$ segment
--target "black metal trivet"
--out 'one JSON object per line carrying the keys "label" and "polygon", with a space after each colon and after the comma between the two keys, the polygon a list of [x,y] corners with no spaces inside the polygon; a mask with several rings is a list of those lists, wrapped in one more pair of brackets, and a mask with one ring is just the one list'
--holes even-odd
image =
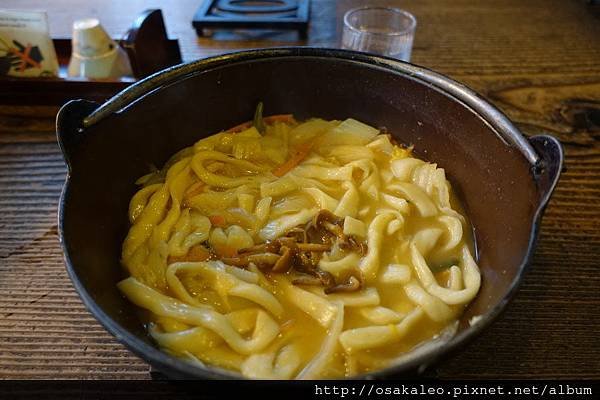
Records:
{"label": "black metal trivet", "polygon": [[205,0],[196,13],[192,22],[199,36],[204,36],[207,29],[263,29],[286,30],[297,30],[302,39],[307,38],[310,0]]}

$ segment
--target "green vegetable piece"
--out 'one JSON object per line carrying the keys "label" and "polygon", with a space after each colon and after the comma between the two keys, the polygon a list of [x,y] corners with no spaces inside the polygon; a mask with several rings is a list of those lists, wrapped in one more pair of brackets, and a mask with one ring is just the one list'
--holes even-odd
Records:
{"label": "green vegetable piece", "polygon": [[164,165],[160,170],[153,164],[149,164],[149,173],[136,181],[136,183],[145,187],[157,183],[163,183],[166,179],[166,175],[168,170],[177,162],[183,159],[183,158],[192,156],[194,153],[194,149],[192,145],[191,147],[187,147],[174,154]]}
{"label": "green vegetable piece", "polygon": [[254,127],[262,134],[266,131],[266,128],[264,123],[263,114],[263,110],[264,106],[262,102],[259,102],[256,108],[254,116],[253,123]]}
{"label": "green vegetable piece", "polygon": [[429,265],[430,269],[433,273],[436,273],[441,272],[450,268],[454,265],[458,265],[459,261],[456,259],[451,259],[449,260],[436,265]]}

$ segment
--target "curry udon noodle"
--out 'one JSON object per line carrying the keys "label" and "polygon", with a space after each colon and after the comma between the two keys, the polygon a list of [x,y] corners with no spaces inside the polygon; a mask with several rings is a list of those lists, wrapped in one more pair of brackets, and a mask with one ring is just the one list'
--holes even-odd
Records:
{"label": "curry udon noodle", "polygon": [[141,189],[132,197],[129,212],[131,227],[123,245],[122,262],[131,276],[117,284],[124,295],[140,308],[149,333],[161,349],[197,364],[214,366],[239,372],[243,377],[273,379],[317,379],[343,377],[385,368],[403,355],[437,340],[445,340],[456,331],[460,314],[479,291],[481,277],[473,256],[469,223],[461,213],[443,169],[410,155],[412,149],[395,144],[391,136],[356,120],[332,121],[313,119],[299,123],[290,114],[262,118],[259,111],[253,121],[203,139],[174,155],[163,168],[140,178]]}

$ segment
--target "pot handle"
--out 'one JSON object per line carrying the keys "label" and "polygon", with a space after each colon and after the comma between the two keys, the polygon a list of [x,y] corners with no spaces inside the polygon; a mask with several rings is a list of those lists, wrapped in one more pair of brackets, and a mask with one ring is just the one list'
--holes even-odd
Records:
{"label": "pot handle", "polygon": [[543,209],[546,205],[558,181],[563,168],[564,155],[562,147],[558,139],[550,135],[539,135],[528,138],[528,140],[539,156],[539,159],[533,167],[535,177],[540,195],[539,208]]}
{"label": "pot handle", "polygon": [[72,100],[62,106],[57,115],[56,120],[56,128],[57,140],[68,168],[71,172],[71,158],[75,149],[83,136],[84,128],[83,122],[84,118],[97,109],[100,105],[94,102],[80,99],[81,100]]}

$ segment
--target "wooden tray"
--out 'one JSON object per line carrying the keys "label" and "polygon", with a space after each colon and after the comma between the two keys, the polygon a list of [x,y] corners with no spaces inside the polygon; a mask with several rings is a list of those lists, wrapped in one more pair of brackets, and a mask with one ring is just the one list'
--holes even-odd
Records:
{"label": "wooden tray", "polygon": [[50,78],[26,78],[4,77],[0,78],[0,104],[25,105],[61,105],[71,99],[80,98],[97,101],[102,101],[118,92],[134,82],[162,69],[182,62],[178,41],[174,39],[168,39],[161,9],[152,9],[144,12],[137,18],[123,39],[116,40],[126,51],[130,60],[134,76],[117,79],[97,79],[75,78],[67,76],[67,68],[71,54],[71,39],[63,38],[53,40],[59,64],[59,76]]}

